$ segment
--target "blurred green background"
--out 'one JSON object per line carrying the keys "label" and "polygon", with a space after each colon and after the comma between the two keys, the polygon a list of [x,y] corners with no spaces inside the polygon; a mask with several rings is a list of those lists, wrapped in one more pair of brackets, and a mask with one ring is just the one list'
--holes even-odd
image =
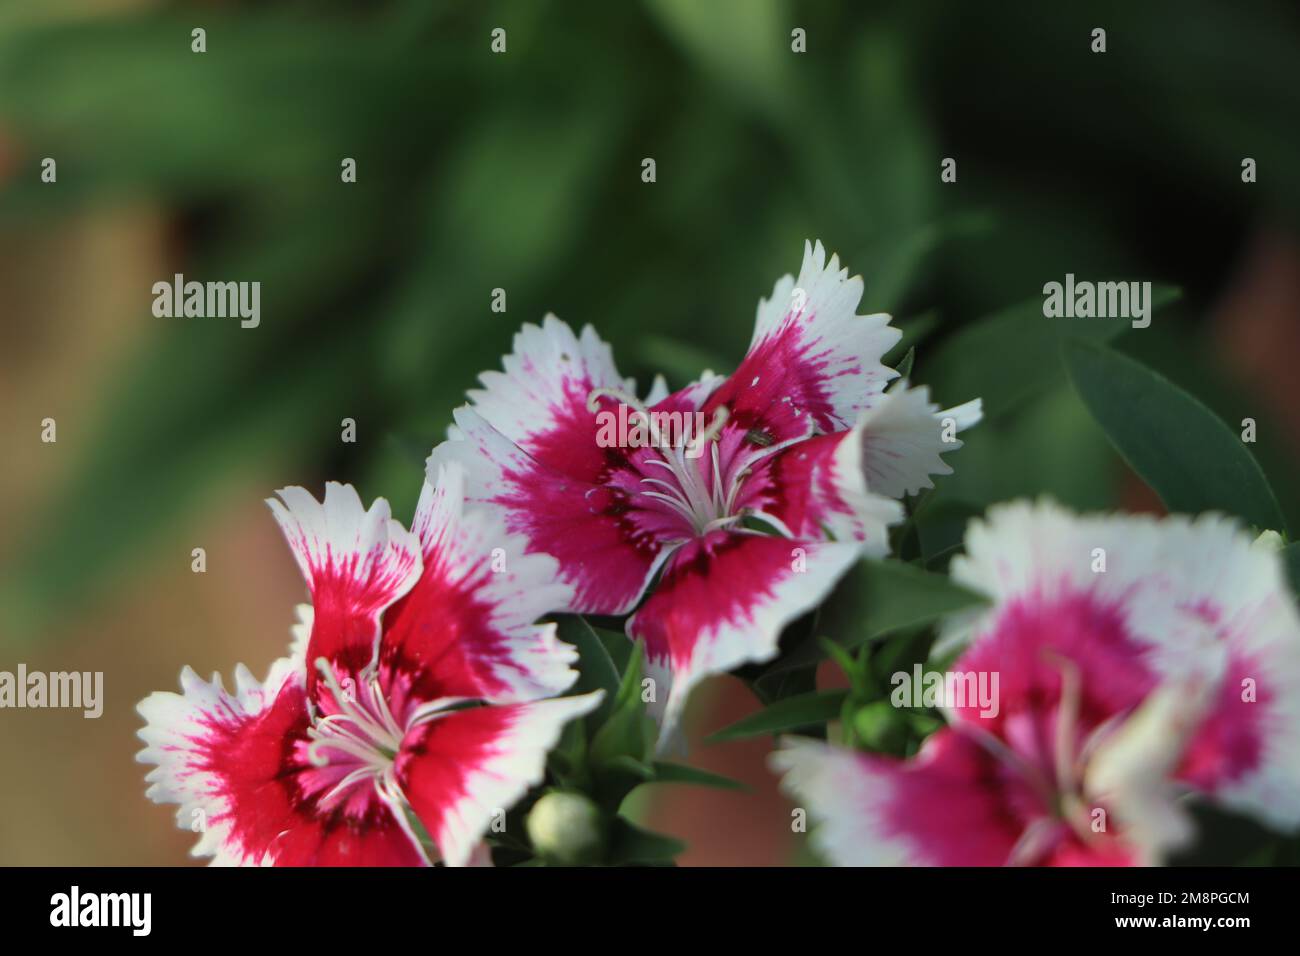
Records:
{"label": "blurred green background", "polygon": [[[844,3],[756,0],[176,3],[53,1],[0,6],[0,668],[105,670],[108,701],[99,722],[60,713],[0,712],[0,863],[178,863],[192,839],[143,798],[142,769],[132,763],[135,700],[174,683],[181,664],[228,672],[242,658],[257,672],[282,651],[302,583],[260,500],[280,485],[345,480],[409,513],[419,492],[423,460],[480,370],[497,367],[519,325],[553,311],[574,325],[592,322],[643,387],[660,370],[678,387],[707,367],[728,372],[744,353],[758,300],[784,272],[797,272],[805,238],[819,238],[867,283],[862,311],[891,311],[916,350],[913,375],[950,404],[982,394],[990,411],[926,506],[930,535],[956,536],[965,517],[1003,498],[1045,492],[1079,508],[1159,506],[1125,469],[1068,384],[1040,308],[1043,283],[1065,278],[1148,280],[1182,290],[1147,330],[1122,331],[1112,343],[1186,387],[1230,424],[1258,419],[1257,455],[1292,527],[1300,528],[1296,462],[1300,428],[1300,16],[1294,3]],[[761,744],[695,749],[694,761],[755,783],[756,794],[654,795],[644,812],[693,844],[685,863],[773,863],[789,853],[788,814],[761,765]],[[153,317],[151,286],[178,271],[190,278],[262,282],[261,323]],[[713,728],[754,705],[725,677],[695,701],[695,723]],[[191,548],[207,549],[208,572],[190,573]],[[41,183],[42,158],[57,159],[58,183]],[[44,417],[58,421],[58,443],[40,443]],[[942,158],[957,159],[957,183],[940,182]],[[342,158],[357,160],[358,182],[340,182]],[[1107,29],[1107,53],[1091,53],[1091,30]],[[207,53],[190,52],[193,28],[207,30]],[[1258,182],[1242,183],[1242,158],[1257,160]],[[343,418],[357,421],[356,443],[339,440]],[[496,27],[506,29],[506,53],[489,49]],[[806,53],[791,51],[793,29],[806,30]],[[507,312],[490,310],[495,288],[506,290]],[[657,182],[641,181],[645,157],[656,161]]]}

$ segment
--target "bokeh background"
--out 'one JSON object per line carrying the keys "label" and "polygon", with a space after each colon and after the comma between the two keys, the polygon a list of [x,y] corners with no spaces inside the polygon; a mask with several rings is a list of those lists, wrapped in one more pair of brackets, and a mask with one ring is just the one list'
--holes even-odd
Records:
{"label": "bokeh background", "polygon": [[[0,864],[176,864],[194,840],[144,797],[133,704],[153,689],[173,689],[182,664],[229,673],[238,660],[260,673],[283,649],[303,584],[262,499],[280,485],[349,481],[408,515],[419,491],[423,460],[479,371],[497,366],[518,326],[552,311],[613,341],[621,370],[644,384],[660,370],[678,387],[707,367],[730,371],[746,348],[757,301],[818,236],[867,282],[863,311],[890,310],[917,348],[914,375],[947,402],[993,395],[990,419],[971,435],[931,505],[955,521],[1009,496],[1048,493],[1077,508],[1158,509],[1158,501],[1128,474],[1032,331],[988,344],[962,328],[1018,303],[1041,301],[1042,284],[1065,276],[1159,281],[1183,290],[1178,304],[1114,343],[1191,390],[1230,423],[1258,419],[1257,453],[1294,527],[1299,527],[1300,375],[1300,12],[1287,2],[846,3],[751,0],[186,3],[47,0],[0,4],[0,669],[104,670],[107,704],[99,721],[62,711],[0,711]],[[636,803],[643,820],[691,842],[683,864],[758,864],[802,859],[758,740],[708,747],[698,737],[758,707],[738,681],[720,677],[694,697],[692,762],[749,781],[751,794],[646,787]],[[262,282],[262,323],[153,317],[151,286],[178,271],[190,278]],[[1272,850],[1228,820],[1216,832],[1264,862]],[[357,159],[358,183],[340,183],[342,158]],[[942,158],[958,160],[958,182],[940,182]],[[1091,29],[1107,29],[1107,53],[1090,52]],[[192,28],[207,29],[207,53],[190,52]],[[45,156],[57,159],[57,184],[39,181]],[[43,418],[57,419],[57,444],[40,442]],[[207,573],[191,573],[192,548],[207,549]],[[489,51],[493,28],[507,30],[507,53]],[[1242,158],[1257,160],[1258,182],[1242,183]],[[357,442],[340,441],[341,419],[356,419]],[[506,289],[507,312],[491,312],[492,289]],[[656,159],[657,182],[641,182],[643,158]],[[807,52],[791,52],[792,29],[806,30]]]}

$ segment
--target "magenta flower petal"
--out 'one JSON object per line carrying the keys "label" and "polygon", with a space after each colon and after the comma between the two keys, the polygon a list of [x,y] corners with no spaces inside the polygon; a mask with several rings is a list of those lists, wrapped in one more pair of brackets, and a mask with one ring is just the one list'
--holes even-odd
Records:
{"label": "magenta flower petal", "polygon": [[422,544],[423,573],[411,590],[385,613],[380,651],[380,669],[393,708],[400,712],[410,699],[467,698],[501,703],[537,699],[562,693],[576,680],[576,650],[557,639],[555,624],[532,623],[553,609],[568,604],[571,592],[557,580],[554,559],[540,554],[526,554],[523,540],[506,532],[495,513],[464,513],[463,477],[457,468],[439,475],[437,486],[425,483],[412,528]]}
{"label": "magenta flower petal", "polygon": [[636,383],[619,375],[610,348],[589,325],[576,335],[567,324],[549,314],[541,327],[526,323],[514,338],[513,351],[503,359],[503,371],[488,371],[479,376],[483,387],[468,392],[475,411],[493,428],[537,463],[569,478],[593,480],[603,467],[602,456],[595,442],[598,428],[587,402],[593,390],[610,389],[632,394]]}
{"label": "magenta flower petal", "polygon": [[657,681],[651,711],[661,715],[661,750],[673,745],[682,708],[691,688],[706,675],[728,671],[744,663],[765,661],[775,657],[781,628],[822,601],[846,569],[860,556],[855,544],[796,540],[750,533],[716,532],[683,546],[668,562],[659,585],[627,624],[628,636],[645,642],[647,672]]}
{"label": "magenta flower petal", "polygon": [[301,488],[286,488],[278,492],[281,500],[267,499],[272,511],[282,529],[307,582],[315,617],[306,654],[308,692],[313,700],[317,699],[319,675],[313,664],[323,657],[342,674],[359,670],[372,661],[380,631],[380,614],[412,587],[421,574],[420,542],[391,517],[388,503],[381,498],[367,511],[353,487],[329,482],[323,503]]}
{"label": "magenta flower petal", "polygon": [[801,436],[812,430],[827,433],[851,428],[863,411],[874,404],[896,372],[879,361],[899,339],[902,332],[889,324],[890,316],[880,313],[860,317],[855,313],[864,292],[861,276],[850,277],[833,254],[828,264],[822,243],[806,243],[798,280],[788,275],[777,281],[770,298],[759,303],[753,337],[744,361],[704,406],[706,413],[724,405],[745,429],[760,429],[777,442]]}
{"label": "magenta flower petal", "polygon": [[866,555],[881,558],[889,552],[888,528],[903,519],[903,509],[898,501],[878,495],[871,489],[862,465],[863,453],[864,421],[849,430],[810,438],[794,444],[771,458],[766,483],[755,481],[755,485],[764,491],[770,488],[770,497],[756,500],[757,509],[777,519],[794,535],[811,538],[829,534],[834,540],[860,542]]}
{"label": "magenta flower petal", "polygon": [[182,694],[158,692],[142,701],[138,709],[147,722],[140,734],[147,746],[138,759],[157,765],[147,776],[151,800],[178,803],[177,824],[201,835],[192,855],[212,855],[217,865],[420,865],[426,860],[403,815],[375,790],[353,789],[347,798],[322,805],[322,799],[355,768],[355,763],[338,763],[321,769],[308,757],[310,720],[300,662],[278,661],[266,682],[259,685],[243,667],[236,670],[236,691],[226,692],[217,674],[209,684],[186,668],[181,677]]}
{"label": "magenta flower petal", "polygon": [[522,536],[530,553],[547,554],[558,560],[561,578],[574,592],[567,609],[584,613],[623,614],[635,606],[662,558],[662,544],[639,520],[612,475],[631,468],[622,449],[598,449],[592,435],[571,457],[576,461],[585,450],[604,451],[604,465],[588,479],[566,475],[538,462],[494,429],[471,408],[456,411],[459,439],[441,443],[429,457],[428,474],[433,477],[444,464],[454,462],[464,467],[469,479],[467,501],[499,513],[510,532]]}
{"label": "magenta flower petal", "polygon": [[914,759],[902,760],[860,753],[810,740],[790,739],[769,758],[773,769],[785,774],[783,786],[799,806],[810,808],[825,822],[813,832],[815,845],[827,860],[838,865],[995,866],[1030,858],[1056,865],[1123,865],[1133,859],[1117,841],[1106,837],[1086,844],[1070,828],[1052,818],[1050,806],[1028,784],[971,737],[944,728],[930,737]]}
{"label": "magenta flower petal", "polygon": [[600,692],[577,697],[520,704],[453,711],[412,728],[404,739],[396,767],[396,778],[412,808],[441,851],[447,865],[467,865],[476,846],[495,821],[502,821],[506,810],[543,777],[547,752],[558,740],[565,722],[590,712],[600,702]]}

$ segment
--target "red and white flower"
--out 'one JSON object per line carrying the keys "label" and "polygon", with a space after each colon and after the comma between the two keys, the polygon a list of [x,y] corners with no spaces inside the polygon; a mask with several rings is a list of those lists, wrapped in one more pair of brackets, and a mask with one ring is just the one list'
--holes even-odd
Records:
{"label": "red and white flower", "polygon": [[1146,864],[1160,862],[1194,836],[1186,798],[1211,801],[1289,831],[1300,825],[1300,621],[1277,550],[1256,544],[1227,517],[1074,516],[1051,504],[1015,503],[993,509],[967,531],[965,556],[953,559],[952,578],[992,599],[992,607],[955,618],[944,627],[939,649],[964,647],[951,671],[999,674],[1000,699],[995,716],[981,717],[977,706],[952,707],[947,726],[928,738],[915,758],[900,760],[802,740],[789,740],[771,757],[788,790],[819,822],[814,842],[828,861],[846,865]]}
{"label": "red and white flower", "polygon": [[[780,628],[821,601],[844,571],[863,554],[882,555],[888,551],[887,528],[903,516],[897,497],[931,486],[930,475],[951,472],[939,454],[961,447],[948,433],[979,420],[979,402],[941,413],[926,391],[901,382],[885,390],[897,373],[880,362],[901,335],[885,314],[855,315],[864,287],[818,244],[806,246],[799,278],[784,277],[760,305],[749,352],[730,378],[710,374],[672,395],[658,381],[644,402],[634,396],[635,383],[618,375],[609,347],[587,326],[579,336],[552,315],[539,327],[525,324],[500,372],[486,372],[457,418],[450,440],[435,448],[428,465],[432,472],[451,459],[465,464],[470,501],[504,513],[508,529],[525,537],[530,552],[554,555],[563,581],[574,588],[570,611],[604,615],[635,613],[627,623],[628,636],[644,641],[648,671],[659,684],[655,708],[669,740],[689,689],[704,676],[775,656]],[[632,411],[653,439],[640,447],[613,447],[599,440],[601,414],[615,414],[621,404]],[[676,413],[704,422],[687,444],[668,442],[655,422]]]}
{"label": "red and white flower", "polygon": [[140,761],[157,765],[147,776],[153,801],[178,803],[177,824],[202,833],[193,854],[213,856],[216,864],[311,865],[422,865],[430,862],[411,820],[416,817],[448,866],[484,859],[481,842],[488,827],[544,775],[545,758],[566,722],[593,709],[600,694],[544,701],[573,684],[576,651],[556,639],[555,626],[532,622],[567,602],[567,589],[556,583],[553,560],[531,554],[490,515],[463,513],[463,475],[452,465],[423,488],[411,533],[393,519],[383,498],[366,510],[352,486],[329,483],[322,503],[300,488],[287,488],[269,502],[306,578],[313,603],[302,608],[290,655],[275,662],[260,683],[241,664],[232,691],[184,669],[180,694],[158,692],[143,700]]}

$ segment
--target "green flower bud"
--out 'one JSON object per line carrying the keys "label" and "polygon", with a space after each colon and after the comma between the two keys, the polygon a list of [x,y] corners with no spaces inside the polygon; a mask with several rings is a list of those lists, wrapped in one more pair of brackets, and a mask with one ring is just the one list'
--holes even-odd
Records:
{"label": "green flower bud", "polygon": [[876,701],[861,708],[854,715],[853,725],[856,737],[873,750],[886,753],[901,754],[906,746],[907,732],[904,722],[907,715],[891,705],[888,701]]}

